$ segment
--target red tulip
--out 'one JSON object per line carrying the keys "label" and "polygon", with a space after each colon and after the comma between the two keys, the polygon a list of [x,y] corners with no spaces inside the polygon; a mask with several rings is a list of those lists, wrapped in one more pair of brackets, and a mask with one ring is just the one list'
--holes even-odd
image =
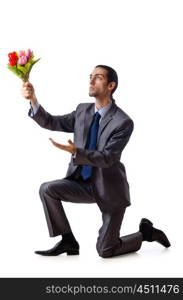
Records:
{"label": "red tulip", "polygon": [[15,53],[17,52],[13,52],[8,54],[9,60],[9,65],[11,66],[15,66],[17,62],[18,58],[17,54]]}

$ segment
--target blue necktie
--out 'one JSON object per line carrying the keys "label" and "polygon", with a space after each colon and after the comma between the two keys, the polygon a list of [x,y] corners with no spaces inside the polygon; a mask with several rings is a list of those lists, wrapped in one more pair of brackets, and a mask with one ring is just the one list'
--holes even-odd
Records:
{"label": "blue necktie", "polygon": [[[99,125],[99,121],[101,116],[97,111],[94,116],[94,118],[90,129],[88,138],[87,142],[86,149],[91,150],[95,150],[96,148]],[[81,171],[81,175],[85,181],[87,179],[91,176],[92,170],[92,166],[90,165],[83,165]]]}

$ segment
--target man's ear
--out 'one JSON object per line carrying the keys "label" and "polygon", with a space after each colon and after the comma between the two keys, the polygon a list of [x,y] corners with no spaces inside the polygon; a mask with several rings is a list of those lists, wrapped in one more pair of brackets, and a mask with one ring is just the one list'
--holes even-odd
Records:
{"label": "man's ear", "polygon": [[108,84],[108,88],[110,91],[113,90],[116,85],[116,83],[115,82],[111,82]]}

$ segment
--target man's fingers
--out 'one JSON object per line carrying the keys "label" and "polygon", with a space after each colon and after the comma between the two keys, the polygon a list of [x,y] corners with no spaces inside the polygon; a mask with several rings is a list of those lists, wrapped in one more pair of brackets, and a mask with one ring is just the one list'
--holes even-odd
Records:
{"label": "man's fingers", "polygon": [[48,139],[53,143],[53,145],[63,150],[67,151],[71,153],[75,153],[76,149],[75,151],[76,148],[73,142],[69,139],[68,141],[70,145],[65,145],[57,143],[51,138]]}
{"label": "man's fingers", "polygon": [[24,91],[28,91],[33,92],[34,90],[34,89],[33,85],[29,82],[25,82],[24,84],[23,82],[22,89]]}
{"label": "man's fingers", "polygon": [[53,144],[58,144],[51,138],[49,138],[50,140]]}
{"label": "man's fingers", "polygon": [[24,86],[21,88],[25,91],[33,91],[33,86]]}
{"label": "man's fingers", "polygon": [[32,84],[28,82],[24,82],[26,83],[23,83],[21,90],[21,92],[24,97],[32,97],[33,93],[34,93],[34,89]]}
{"label": "man's fingers", "polygon": [[23,85],[23,87],[33,86],[32,85],[31,83],[27,81],[28,82],[24,82]]}
{"label": "man's fingers", "polygon": [[[52,140],[50,141],[56,145],[61,146],[62,148],[66,148],[69,146],[61,144],[60,144],[56,142],[51,138],[48,139]],[[71,140],[70,139],[67,141],[71,144],[73,144]]]}
{"label": "man's fingers", "polygon": [[68,143],[72,145],[73,145],[73,143],[69,138]]}
{"label": "man's fingers", "polygon": [[53,144],[59,148],[63,149],[64,145],[62,145],[56,142],[51,138],[49,138]]}

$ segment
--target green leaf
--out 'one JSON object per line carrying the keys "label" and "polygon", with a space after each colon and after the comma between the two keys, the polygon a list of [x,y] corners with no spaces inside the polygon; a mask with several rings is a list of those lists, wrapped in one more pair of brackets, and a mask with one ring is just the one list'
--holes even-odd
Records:
{"label": "green leaf", "polygon": [[36,59],[38,60],[33,61],[33,65],[38,62],[41,58]]}
{"label": "green leaf", "polygon": [[27,63],[26,64],[24,67],[27,71],[28,73],[31,68],[31,63],[29,62]]}
{"label": "green leaf", "polygon": [[17,69],[17,66],[13,66],[7,65],[8,69],[11,71],[16,75],[22,79],[26,76],[21,72],[21,71]]}
{"label": "green leaf", "polygon": [[20,71],[25,75],[26,75],[27,71],[25,67],[19,64],[17,64],[17,68],[19,72]]}
{"label": "green leaf", "polygon": [[26,75],[27,77],[28,78],[31,70],[34,64],[38,62],[40,59],[40,58],[32,62],[31,66],[30,66],[29,70]]}

